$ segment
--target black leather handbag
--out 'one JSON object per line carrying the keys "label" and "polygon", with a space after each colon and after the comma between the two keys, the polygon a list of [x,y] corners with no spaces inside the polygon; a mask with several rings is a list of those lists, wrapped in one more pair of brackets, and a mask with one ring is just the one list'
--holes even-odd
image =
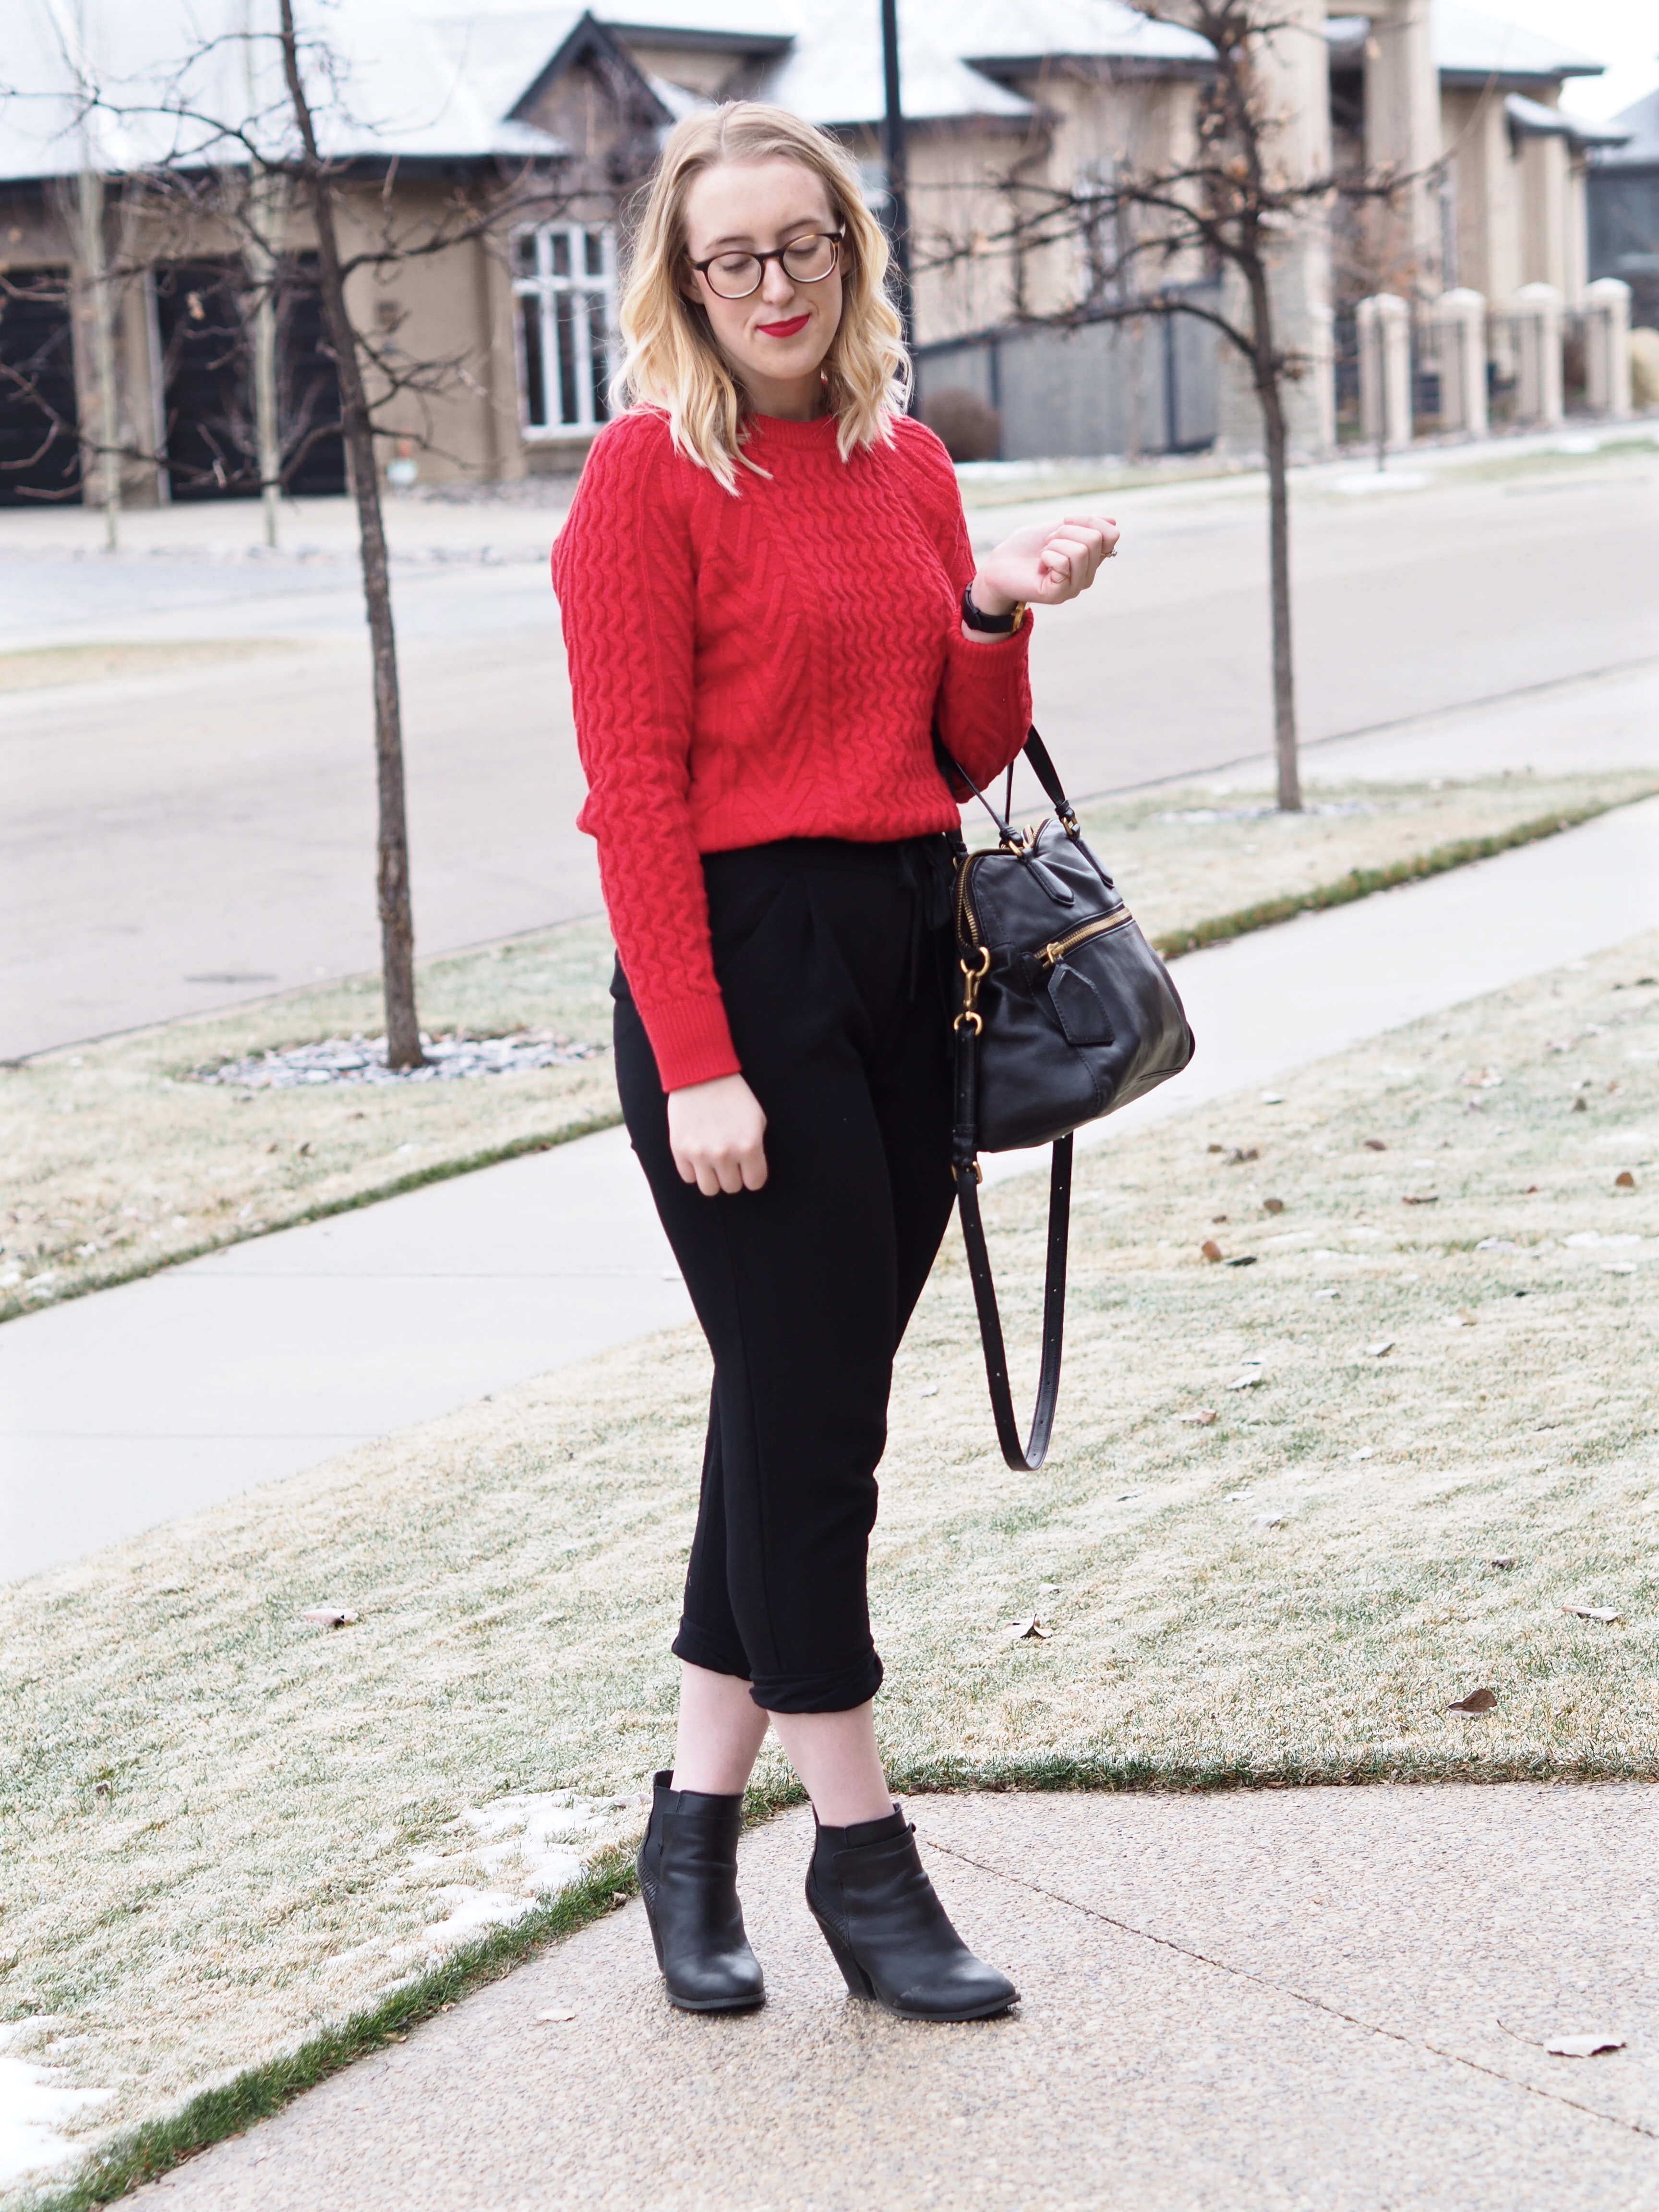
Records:
{"label": "black leather handbag", "polygon": [[[970,853],[958,839],[954,905],[963,994],[954,1025],[955,1092],[952,1165],[1000,1443],[1009,1467],[1031,1472],[1043,1462],[1052,1431],[1060,1372],[1073,1130],[1139,1097],[1188,1065],[1195,1045],[1180,998],[1163,962],[1145,939],[1106,871],[1085,843],[1043,743],[1033,727],[1024,750],[1056,814],[1025,833],[1017,831],[948,755],[945,760],[991,814],[1000,840],[994,848]],[[1044,1144],[1053,1144],[1042,1363],[1033,1423],[1023,1449],[1013,1410],[1001,1327],[980,1209],[978,1154]]]}

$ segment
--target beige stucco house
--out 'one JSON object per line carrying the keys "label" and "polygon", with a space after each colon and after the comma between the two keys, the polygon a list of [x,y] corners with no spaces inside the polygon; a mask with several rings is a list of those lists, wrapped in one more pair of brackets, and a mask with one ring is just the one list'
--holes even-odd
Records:
{"label": "beige stucco house", "polygon": [[[700,103],[744,94],[779,100],[842,136],[860,161],[872,204],[884,204],[878,8],[862,0],[599,0],[589,9],[495,0],[341,0],[312,25],[331,45],[331,78],[319,76],[319,126],[343,179],[349,245],[433,235],[457,206],[511,192],[531,213],[443,252],[359,273],[355,318],[397,362],[443,367],[399,403],[385,454],[421,474],[501,480],[573,467],[607,411],[625,217],[668,125]],[[239,40],[265,0],[154,0],[142,9],[91,5],[84,49],[67,39],[58,0],[11,0],[7,96],[0,112],[0,501],[99,495],[74,433],[96,445],[109,411],[130,500],[234,495],[257,485],[248,256],[236,222],[215,216],[211,183],[247,176],[245,150],[143,106],[207,30],[230,33],[197,67],[193,111],[282,137],[269,49]],[[1121,240],[1096,252],[1085,235],[1033,246],[1011,234],[1046,196],[1106,194],[1118,169],[1180,158],[1211,59],[1195,35],[1109,0],[900,0],[921,401],[968,390],[998,411],[1004,453],[1160,449],[1250,433],[1218,380],[1213,336],[1192,320],[1054,333],[1033,320],[1097,297]],[[1299,35],[1268,60],[1285,114],[1284,157],[1310,177],[1390,161],[1409,179],[1389,236],[1367,240],[1376,280],[1425,298],[1457,283],[1493,302],[1539,276],[1572,295],[1586,271],[1583,172],[1591,134],[1559,113],[1561,83],[1599,64],[1441,0],[1381,0],[1371,15],[1328,17],[1322,0],[1286,0]],[[313,241],[300,208],[276,215],[288,266],[275,337],[289,488],[340,489],[344,462],[328,427],[332,370],[305,268]],[[1316,452],[1333,436],[1334,324],[1354,289],[1353,251],[1334,224],[1312,221],[1285,240],[1279,275],[1285,322],[1316,367],[1298,402],[1298,442]],[[159,164],[203,184],[194,211],[158,208],[141,180]],[[97,347],[97,256],[106,263],[109,347]],[[88,228],[85,173],[99,179],[102,222]],[[1174,275],[1200,288],[1215,275],[1196,265]]]}

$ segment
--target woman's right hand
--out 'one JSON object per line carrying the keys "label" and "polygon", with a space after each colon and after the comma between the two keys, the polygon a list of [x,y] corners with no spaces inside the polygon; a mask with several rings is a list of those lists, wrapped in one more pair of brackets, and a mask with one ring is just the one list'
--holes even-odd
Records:
{"label": "woman's right hand", "polygon": [[767,1117],[743,1076],[733,1074],[670,1092],[668,1098],[668,1134],[673,1160],[679,1176],[708,1196],[759,1189],[766,1183],[768,1169],[763,1144]]}

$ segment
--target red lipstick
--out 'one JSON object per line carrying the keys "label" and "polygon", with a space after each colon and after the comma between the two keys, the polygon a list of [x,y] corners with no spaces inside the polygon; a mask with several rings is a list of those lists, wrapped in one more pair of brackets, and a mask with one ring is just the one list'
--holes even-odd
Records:
{"label": "red lipstick", "polygon": [[804,313],[797,316],[781,322],[756,326],[762,334],[781,339],[791,337],[806,326],[811,313]]}

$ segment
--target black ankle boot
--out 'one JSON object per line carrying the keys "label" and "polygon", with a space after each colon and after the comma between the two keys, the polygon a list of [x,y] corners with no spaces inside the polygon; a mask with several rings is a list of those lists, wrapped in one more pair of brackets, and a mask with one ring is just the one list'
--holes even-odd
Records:
{"label": "black ankle boot", "polygon": [[763,1972],[747,1941],[736,1887],[737,1846],[741,1826],[741,1796],[673,1790],[671,1770],[656,1773],[651,1819],[635,1863],[657,1957],[672,2004],[696,2013],[746,2009],[765,2002]]}
{"label": "black ankle boot", "polygon": [[1005,2013],[1019,1996],[1012,1981],[974,1956],[954,1929],[920,1861],[914,1830],[896,1806],[888,1818],[838,1829],[820,1825],[806,1881],[806,1899],[853,1994],[873,1998],[898,2018],[958,2022]]}

